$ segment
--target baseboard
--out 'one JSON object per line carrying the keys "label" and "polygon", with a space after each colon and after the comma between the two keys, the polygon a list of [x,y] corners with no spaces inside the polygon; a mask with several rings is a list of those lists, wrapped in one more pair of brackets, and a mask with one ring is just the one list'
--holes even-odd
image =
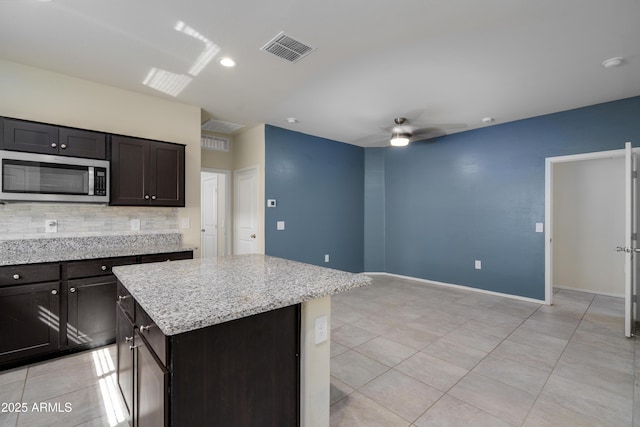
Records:
{"label": "baseboard", "polygon": [[575,288],[562,286],[558,286],[554,285],[552,289],[559,289],[573,291],[589,293],[598,295],[607,296],[611,297],[624,298],[624,294],[617,294],[597,291],[591,290],[587,290],[579,288]]}
{"label": "baseboard", "polygon": [[490,295],[504,297],[517,300],[539,304],[546,304],[545,300],[540,300],[516,295],[491,291],[467,286],[436,281],[419,278],[384,272],[365,272],[364,274],[376,276],[387,276],[410,280],[427,284],[471,291]]}

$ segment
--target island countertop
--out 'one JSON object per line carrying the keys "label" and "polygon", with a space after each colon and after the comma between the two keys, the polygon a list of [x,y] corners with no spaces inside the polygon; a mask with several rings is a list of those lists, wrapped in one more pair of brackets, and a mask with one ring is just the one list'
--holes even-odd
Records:
{"label": "island countertop", "polygon": [[165,335],[170,336],[327,296],[370,284],[372,279],[363,274],[356,274],[274,257],[254,254],[177,261],[114,267],[113,272],[122,284],[147,313]]}

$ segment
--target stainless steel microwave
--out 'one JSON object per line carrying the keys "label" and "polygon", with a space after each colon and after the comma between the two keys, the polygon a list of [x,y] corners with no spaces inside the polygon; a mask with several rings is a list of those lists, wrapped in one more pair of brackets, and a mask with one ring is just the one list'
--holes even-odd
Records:
{"label": "stainless steel microwave", "polygon": [[0,150],[0,200],[5,201],[75,202],[86,203],[109,203],[109,161],[19,152]]}

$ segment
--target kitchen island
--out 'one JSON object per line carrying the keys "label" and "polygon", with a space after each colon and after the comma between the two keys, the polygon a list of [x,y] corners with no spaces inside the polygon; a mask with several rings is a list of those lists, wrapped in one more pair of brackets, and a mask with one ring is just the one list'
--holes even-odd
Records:
{"label": "kitchen island", "polygon": [[[262,255],[242,255],[120,267],[113,268],[118,281],[118,381],[133,425],[174,426],[206,425],[325,426],[329,424],[329,335],[331,295],[370,284],[370,277]],[[326,338],[322,339],[323,319]]]}

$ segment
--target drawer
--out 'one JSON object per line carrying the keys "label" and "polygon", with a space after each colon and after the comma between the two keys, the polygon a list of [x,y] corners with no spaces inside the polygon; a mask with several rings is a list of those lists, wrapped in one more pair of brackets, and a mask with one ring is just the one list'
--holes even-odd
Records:
{"label": "drawer", "polygon": [[185,251],[183,252],[164,253],[145,255],[141,256],[141,263],[163,262],[168,261],[180,260],[189,259],[193,259],[193,251]]}
{"label": "drawer", "polygon": [[132,321],[135,317],[134,312],[134,301],[131,295],[127,289],[118,281],[117,286],[116,296],[117,302],[121,308],[129,317]]}
{"label": "drawer", "polygon": [[49,281],[58,281],[60,278],[60,269],[58,263],[51,263],[47,264],[30,264],[10,266],[4,266],[0,267],[0,286],[12,285],[28,283],[33,283]]}
{"label": "drawer", "polygon": [[70,262],[66,263],[67,278],[71,279],[78,278],[99,276],[112,274],[111,269],[115,266],[136,264],[136,259],[135,255],[130,257],[106,258],[102,259],[88,260]]}
{"label": "drawer", "polygon": [[155,324],[152,320],[136,301],[135,308],[135,324],[140,333],[147,341],[149,345],[162,363],[167,367],[167,338]]}

